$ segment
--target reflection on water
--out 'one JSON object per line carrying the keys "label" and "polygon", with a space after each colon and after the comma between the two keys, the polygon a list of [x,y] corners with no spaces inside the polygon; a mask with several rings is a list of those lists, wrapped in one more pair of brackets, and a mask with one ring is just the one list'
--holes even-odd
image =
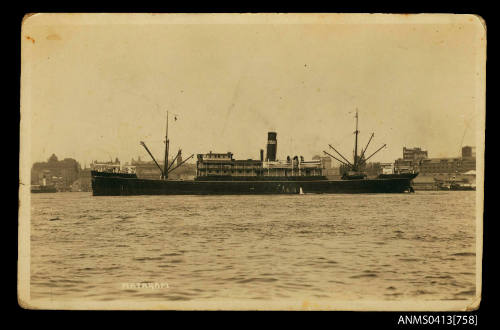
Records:
{"label": "reflection on water", "polygon": [[459,300],[472,298],[475,293],[475,192],[418,192],[413,194],[230,196],[162,196],[94,197],[87,193],[32,194],[31,244],[31,299],[43,298],[111,301],[117,299],[148,301],[227,299],[280,299],[325,298],[335,300],[403,300]]}

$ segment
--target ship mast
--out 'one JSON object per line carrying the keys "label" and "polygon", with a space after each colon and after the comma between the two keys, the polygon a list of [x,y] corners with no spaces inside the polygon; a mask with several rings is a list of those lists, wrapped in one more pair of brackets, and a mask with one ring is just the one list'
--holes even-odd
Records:
{"label": "ship mast", "polygon": [[358,144],[358,132],[359,134],[358,127],[358,111],[356,107],[356,116],[355,114],[356,122],[356,129],[354,133],[355,133],[355,145],[354,156],[354,160],[353,171],[357,171],[358,163],[357,158],[358,158],[357,154]]}
{"label": "ship mast", "polygon": [[[185,163],[195,155],[193,154],[186,159],[181,162],[178,157],[181,157],[181,149],[180,149],[170,165],[168,163],[169,148],[168,129],[169,115],[169,111],[167,111],[166,125],[165,146],[164,165],[163,170],[156,160],[144,142],[140,143],[146,150],[153,160],[156,165],[159,169],[161,173],[161,180],[168,180],[168,174],[178,168]],[[173,113],[174,117],[174,120],[177,120],[177,114]],[[177,159],[177,166],[172,167]]]}
{"label": "ship mast", "polygon": [[164,175],[163,179],[166,180],[168,179],[168,160],[169,148],[168,129],[168,125],[169,113],[167,110],[166,127],[165,146],[164,165],[164,169],[163,171]]}
{"label": "ship mast", "polygon": [[325,154],[338,161],[343,165],[350,168],[354,172],[358,172],[360,167],[366,164],[367,161],[385,147],[386,147],[386,143],[365,159],[364,156],[371,141],[374,136],[374,133],[372,133],[369,140],[364,149],[361,150],[361,154],[358,158],[358,136],[359,132],[358,127],[358,110],[356,107],[356,112],[355,116],[356,122],[355,139],[354,160],[352,164],[337,150],[331,145],[328,146],[335,151],[343,160],[343,161],[339,159],[327,152],[323,151]]}

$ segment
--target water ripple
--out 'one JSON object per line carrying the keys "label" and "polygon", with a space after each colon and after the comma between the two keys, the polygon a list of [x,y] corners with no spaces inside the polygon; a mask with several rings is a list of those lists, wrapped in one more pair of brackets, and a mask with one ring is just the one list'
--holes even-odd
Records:
{"label": "water ripple", "polygon": [[[475,201],[473,192],[453,193],[419,192],[411,195],[313,195],[293,196],[158,196],[96,197],[83,193],[61,193],[50,196],[32,196],[31,245],[31,293],[33,298],[51,298],[110,301],[124,299],[139,301],[187,301],[199,299],[254,299],[261,300],[284,299],[378,299],[392,300],[411,299],[467,299],[475,295]],[[147,283],[146,287],[131,288],[127,283]]]}

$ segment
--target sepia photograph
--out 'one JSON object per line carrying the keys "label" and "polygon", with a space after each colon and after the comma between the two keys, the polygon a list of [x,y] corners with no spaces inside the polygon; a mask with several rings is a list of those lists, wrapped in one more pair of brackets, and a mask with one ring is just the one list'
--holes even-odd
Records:
{"label": "sepia photograph", "polygon": [[21,28],[21,74],[19,176],[18,304],[25,309],[72,310],[319,310],[348,311],[475,311],[480,307],[482,291],[486,61],[486,23],[480,16],[469,14],[397,14],[269,13],[165,14],[35,13],[24,16]]}

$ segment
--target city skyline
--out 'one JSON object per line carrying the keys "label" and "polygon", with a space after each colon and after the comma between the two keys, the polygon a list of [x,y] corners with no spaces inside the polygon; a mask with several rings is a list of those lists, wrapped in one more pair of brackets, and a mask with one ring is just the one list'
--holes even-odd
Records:
{"label": "city skyline", "polygon": [[[99,163],[116,162],[116,160],[123,164],[128,164],[130,165],[132,161],[139,162],[154,162],[148,154],[144,159],[143,156],[139,155],[130,159],[121,159],[116,156],[109,159],[97,159],[91,160],[87,162],[80,162],[79,160],[75,159],[82,168],[89,168],[89,165],[96,162]],[[60,157],[55,154],[56,153],[52,153],[47,159],[33,162],[33,164],[47,162],[52,155],[56,155],[59,161],[66,159],[72,159],[74,158],[62,156]],[[156,160],[159,164],[163,164],[163,155],[157,154],[159,155],[154,155]],[[428,157],[429,159],[434,158],[461,158],[462,154],[458,156]],[[340,167],[341,165],[339,162],[332,159],[332,167]],[[318,156],[323,158],[332,158],[330,157],[319,153],[312,156],[311,159]],[[193,164],[197,163],[194,157],[189,160],[185,163]],[[169,161],[173,161],[176,155],[169,154]],[[373,163],[383,163],[385,162],[372,161],[368,161],[368,164]],[[408,149],[417,148],[421,147],[411,147],[403,146]],[[397,159],[403,159],[403,153],[401,156]],[[475,146],[464,146],[462,147],[470,147],[475,148]],[[389,163],[393,163],[396,159],[395,159]],[[423,149],[421,151],[429,151]]]}
{"label": "city skyline", "polygon": [[376,133],[368,151],[374,151],[384,143],[388,146],[373,158],[374,162],[390,162],[400,157],[403,146],[420,147],[429,151],[429,157],[459,157],[462,145],[477,145],[478,130],[475,76],[480,70],[477,60],[476,20],[446,17],[446,23],[435,20],[430,24],[413,17],[413,23],[374,24],[368,30],[354,17],[350,22],[338,22],[333,15],[327,19],[312,15],[308,17],[297,16],[295,24],[265,24],[249,14],[247,24],[221,25],[212,23],[208,14],[205,22],[174,24],[141,24],[141,15],[132,18],[135,24],[104,26],[97,19],[89,23],[75,16],[56,25],[45,25],[43,15],[29,18],[37,31],[23,31],[36,42],[24,43],[23,55],[29,63],[30,86],[23,86],[30,97],[31,151],[32,162],[44,161],[53,153],[76,159],[83,164],[112,157],[127,160],[138,157],[150,159],[138,142],[145,141],[155,156],[163,154],[166,110],[178,115],[170,120],[169,134],[171,154],[182,148],[184,156],[208,152],[233,152],[237,159],[259,158],[259,149],[265,149],[267,131],[278,133],[278,157],[284,159],[289,155],[303,155],[307,160],[333,145],[347,157],[352,158],[354,139],[354,113],[358,108],[360,132],[359,148],[364,147],[371,133]]}

